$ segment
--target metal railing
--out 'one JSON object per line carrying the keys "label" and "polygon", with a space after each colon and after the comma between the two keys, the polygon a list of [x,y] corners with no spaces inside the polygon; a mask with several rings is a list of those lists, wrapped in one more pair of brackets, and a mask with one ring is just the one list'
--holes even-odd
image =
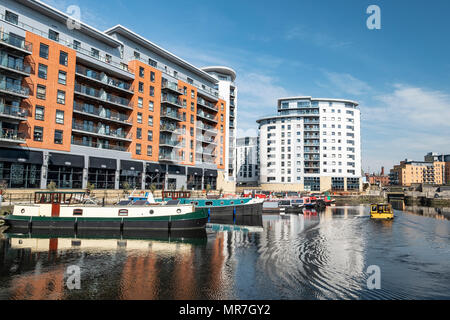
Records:
{"label": "metal railing", "polygon": [[32,66],[30,63],[24,61],[18,60],[10,60],[6,55],[2,55],[1,57],[0,55],[0,65],[4,67],[22,72],[27,74],[31,74]]}
{"label": "metal railing", "polygon": [[182,115],[179,113],[171,111],[163,110],[162,111],[159,117],[164,117],[174,119],[181,121],[182,121]]}
{"label": "metal railing", "polygon": [[102,93],[100,90],[76,83],[75,86],[75,92],[76,92],[96,98],[105,102],[107,102],[122,106],[127,108],[131,108],[133,107],[133,103],[128,99],[113,95],[106,92]]}
{"label": "metal railing", "polygon": [[19,94],[23,96],[28,96],[30,92],[31,91],[27,88],[22,86],[23,85],[18,85],[9,83],[3,79],[0,78],[0,90],[6,91],[12,93]]}
{"label": "metal railing", "polygon": [[25,133],[21,132],[17,131],[19,130],[9,129],[1,129],[0,132],[0,140],[11,140],[21,142],[21,141],[25,141],[26,137]]}
{"label": "metal railing", "polygon": [[106,127],[100,127],[93,125],[88,125],[81,123],[73,122],[72,127],[72,129],[77,130],[88,132],[101,135],[106,136],[113,138],[118,138],[130,140],[132,139],[132,134],[130,133],[122,132],[121,130],[111,129],[108,130]]}
{"label": "metal railing", "polygon": [[108,145],[98,143],[96,142],[92,142],[84,141],[80,139],[72,139],[72,144],[75,145],[100,149],[112,150],[119,151],[127,151],[127,148],[123,146],[114,145],[106,144]]}
{"label": "metal railing", "polygon": [[176,106],[181,108],[185,107],[183,105],[183,101],[180,99],[176,97],[172,96],[168,94],[163,94],[161,98],[161,103],[168,103]]}
{"label": "metal railing", "polygon": [[206,107],[215,111],[218,111],[218,107],[211,103],[200,97],[198,97],[197,100],[197,105],[204,107]]}
{"label": "metal railing", "polygon": [[197,114],[197,116],[207,119],[211,121],[218,122],[216,117],[210,114],[200,111],[198,111]]}
{"label": "metal railing", "polygon": [[[21,37],[8,33],[1,31],[0,32],[0,42],[13,46],[31,53],[32,51],[32,43],[27,41]],[[0,13],[0,17],[3,21],[4,19],[4,15]]]}
{"label": "metal railing", "polygon": [[102,109],[97,107],[92,107],[91,105],[74,102],[74,111],[82,112],[88,114],[103,118],[104,119],[112,120],[128,124],[132,124],[132,120],[131,118],[130,120],[128,115],[112,111],[107,111],[106,109]]}
{"label": "metal railing", "polygon": [[2,103],[0,103],[0,114],[4,115],[13,116],[15,117],[24,118],[28,117],[28,110],[20,107],[8,105],[6,105]]}

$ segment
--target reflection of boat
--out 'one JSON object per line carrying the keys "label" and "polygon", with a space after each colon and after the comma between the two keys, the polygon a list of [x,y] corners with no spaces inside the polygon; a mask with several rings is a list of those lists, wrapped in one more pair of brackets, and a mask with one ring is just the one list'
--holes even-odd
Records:
{"label": "reflection of boat", "polygon": [[218,224],[217,224],[207,224],[207,229],[210,229],[215,232],[231,231],[250,232],[263,232],[264,228],[261,226],[262,227],[256,226],[234,225]]}
{"label": "reflection of boat", "polygon": [[205,228],[208,216],[206,211],[201,209],[196,210],[193,205],[176,202],[165,204],[148,204],[148,200],[138,201],[122,201],[113,206],[101,206],[93,204],[86,204],[85,193],[67,192],[35,192],[35,204],[15,205],[13,214],[3,218],[9,227],[20,227],[33,230],[50,228],[76,230],[88,229],[99,230],[140,230],[144,229],[157,230],[174,230],[197,229]]}
{"label": "reflection of boat", "polygon": [[388,219],[386,220],[394,219],[394,212],[391,204],[372,204],[371,207],[370,215],[372,219]]}
{"label": "reflection of boat", "polygon": [[296,199],[276,199],[265,201],[263,205],[263,212],[267,214],[274,213],[287,214],[285,213],[301,214],[304,203],[303,199],[294,198]]}
{"label": "reflection of boat", "polygon": [[14,233],[18,231],[13,229],[5,233],[6,238],[10,240],[11,247],[16,249],[25,248],[31,249],[34,251],[47,251],[80,249],[107,250],[122,248],[126,248],[130,250],[147,250],[151,247],[152,250],[171,250],[176,248],[180,248],[180,245],[203,245],[207,243],[207,238],[206,229],[196,230],[178,231],[169,233],[161,231],[132,232],[130,231],[126,232],[122,235],[118,235],[110,232],[86,232],[80,235],[61,230],[58,232],[47,232],[43,230],[26,234]]}

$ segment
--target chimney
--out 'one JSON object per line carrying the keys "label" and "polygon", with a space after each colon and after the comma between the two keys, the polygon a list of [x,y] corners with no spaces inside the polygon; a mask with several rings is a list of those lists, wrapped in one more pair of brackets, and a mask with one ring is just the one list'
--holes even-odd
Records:
{"label": "chimney", "polygon": [[385,174],[384,167],[382,167],[381,170],[381,176],[384,176]]}

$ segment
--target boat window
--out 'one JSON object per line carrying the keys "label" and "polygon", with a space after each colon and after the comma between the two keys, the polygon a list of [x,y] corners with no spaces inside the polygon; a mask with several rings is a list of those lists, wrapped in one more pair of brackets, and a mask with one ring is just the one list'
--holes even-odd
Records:
{"label": "boat window", "polygon": [[196,201],[194,204],[197,205],[200,203]]}
{"label": "boat window", "polygon": [[154,214],[154,210],[150,210],[149,213],[149,214],[153,215]]}
{"label": "boat window", "polygon": [[372,211],[377,211],[377,206],[372,206],[371,212]]}
{"label": "boat window", "polygon": [[82,216],[83,212],[83,210],[81,209],[74,209],[73,212],[73,216]]}
{"label": "boat window", "polygon": [[221,201],[220,204],[223,205],[224,205],[224,201]]}
{"label": "boat window", "polygon": [[119,216],[128,216],[128,210],[126,209],[120,209],[118,213]]}
{"label": "boat window", "polygon": [[197,203],[193,201],[189,202],[192,204],[196,204]]}
{"label": "boat window", "polygon": [[231,201],[230,204],[233,205],[234,203],[234,201]]}
{"label": "boat window", "polygon": [[242,204],[245,202],[242,200],[239,202]]}
{"label": "boat window", "polygon": [[205,205],[208,206],[212,206],[213,204],[213,202],[212,201],[209,201],[205,202]]}

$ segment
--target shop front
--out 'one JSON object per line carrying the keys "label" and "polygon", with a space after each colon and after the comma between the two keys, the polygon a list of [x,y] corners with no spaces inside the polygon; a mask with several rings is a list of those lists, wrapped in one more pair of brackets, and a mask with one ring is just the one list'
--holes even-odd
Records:
{"label": "shop front", "polygon": [[142,187],[143,162],[124,160],[120,160],[120,177],[119,188],[123,190],[126,182],[130,189],[141,189]]}
{"label": "shop front", "polygon": [[158,190],[162,190],[164,185],[165,188],[165,179],[167,171],[167,167],[165,164],[153,163],[147,163],[146,166],[145,189],[150,190],[152,185]]}
{"label": "shop front", "polygon": [[41,181],[41,173],[43,162],[43,152],[26,150],[20,149],[0,148],[0,183],[4,183],[7,188],[34,188],[39,189]]}
{"label": "shop front", "polygon": [[194,168],[188,167],[187,170],[187,189],[190,190],[202,190],[203,174],[203,169],[199,168]]}
{"label": "shop front", "polygon": [[204,172],[204,188],[205,186],[205,189],[208,184],[211,188],[211,190],[216,190],[217,188],[217,182],[218,172],[217,170],[205,169]]}
{"label": "shop front", "polygon": [[84,162],[84,156],[72,155],[68,154],[56,153],[49,153],[47,181],[47,185],[53,182],[56,184],[56,188],[61,189],[82,189]]}
{"label": "shop front", "polygon": [[117,160],[115,159],[104,158],[94,157],[89,157],[88,182],[89,183],[94,185],[95,189],[115,189],[115,175],[117,168]]}

